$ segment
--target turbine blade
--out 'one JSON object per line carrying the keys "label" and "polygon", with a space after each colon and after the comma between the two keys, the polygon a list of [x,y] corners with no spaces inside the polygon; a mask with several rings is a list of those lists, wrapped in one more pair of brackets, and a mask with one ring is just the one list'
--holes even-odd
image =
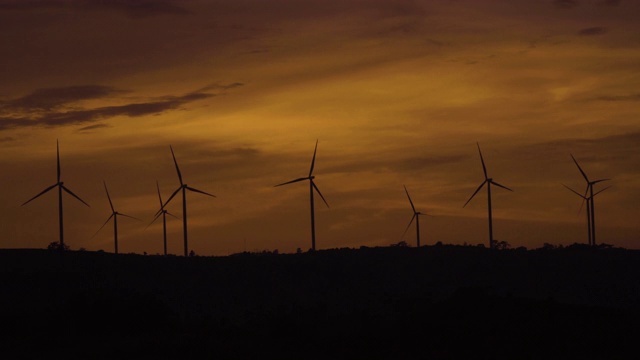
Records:
{"label": "turbine blade", "polygon": [[170,147],[172,155],[176,168],[179,179],[181,185],[183,185],[183,182],[180,170],[172,148],[170,144]]}
{"label": "turbine blade", "polygon": [[301,181],[310,179],[310,177],[301,177],[303,178],[298,178],[287,182],[276,185],[273,187],[276,187],[284,185]]}
{"label": "turbine blade", "polygon": [[606,178],[608,179],[602,179],[596,180],[591,182],[592,186],[594,184],[598,184],[596,183],[612,180],[610,179]]}
{"label": "turbine blade", "polygon": [[505,189],[513,192],[513,190],[496,182],[492,181],[492,184]]}
{"label": "turbine blade", "polygon": [[416,212],[416,210],[412,201],[410,197],[407,189],[405,185],[404,187],[405,191],[409,200],[414,213]]}
{"label": "turbine blade", "polygon": [[162,212],[159,212],[153,219],[145,228],[145,230],[153,224],[160,216],[161,214],[162,216]]}
{"label": "turbine blade", "polygon": [[160,213],[163,209],[164,211],[164,208],[174,197],[182,188],[182,186],[180,187],[174,191],[174,192],[164,204],[165,205],[162,205],[160,210],[159,211]]}
{"label": "turbine blade", "polygon": [[414,220],[417,216],[417,215],[415,212],[411,219],[409,223],[405,229],[401,238],[401,240],[403,239]]}
{"label": "turbine blade", "polygon": [[564,184],[562,184],[563,186],[572,192],[584,199],[585,199],[585,196],[584,196],[573,189]]}
{"label": "turbine blade", "polygon": [[463,206],[463,208],[466,207],[466,206],[476,194],[477,194],[487,181],[485,179],[485,181],[480,184],[480,185],[472,195]]}
{"label": "turbine blade", "polygon": [[66,192],[74,197],[78,200],[80,201],[87,206],[90,207],[90,205],[84,201],[70,190],[63,185],[61,185],[62,189]]}
{"label": "turbine blade", "polygon": [[217,197],[215,195],[205,192],[201,190],[200,190],[187,186],[186,188],[191,191],[199,193],[213,197]]}
{"label": "turbine blade", "polygon": [[115,212],[115,210],[113,206],[112,202],[110,198],[110,195],[109,195],[106,183],[106,181],[103,181],[104,183],[105,190],[107,195],[112,212]]}
{"label": "turbine blade", "polygon": [[477,145],[479,152],[483,169],[484,177],[485,175],[485,180],[488,179],[487,171],[486,168],[480,148],[479,143],[477,143]]}
{"label": "turbine blade", "polygon": [[[581,210],[584,205],[586,201],[588,206],[588,201],[590,201],[590,197],[587,196],[589,192],[590,188],[590,184],[587,184],[584,195],[582,195],[583,200],[581,203],[579,211],[581,211]],[[588,208],[587,211],[589,211]]]}
{"label": "turbine blade", "polygon": [[578,215],[580,213],[582,208],[584,205],[584,204],[587,199],[585,196],[579,193],[573,189],[564,184],[562,184],[563,186],[580,197],[582,198],[581,204],[578,211]]}
{"label": "turbine blade", "polygon": [[156,181],[157,187],[157,191],[159,199],[160,204],[161,208],[163,203],[162,200],[161,195],[159,187],[159,185],[158,181]]}
{"label": "turbine blade", "polygon": [[95,237],[95,235],[97,235],[100,230],[108,223],[111,218],[115,216],[115,213],[112,213],[103,224],[94,234],[91,238]]}
{"label": "turbine blade", "polygon": [[143,221],[142,220],[136,217],[131,216],[126,214],[121,213],[117,213],[117,215],[118,215],[134,219],[139,221]]}
{"label": "turbine blade", "polygon": [[166,214],[171,216],[177,219],[180,219],[175,215],[171,213],[167,212],[166,212]]}
{"label": "turbine blade", "polygon": [[310,180],[313,187],[320,196],[328,208],[329,208],[329,205],[320,191],[313,181],[314,180]]}
{"label": "turbine blade", "polygon": [[26,205],[26,204],[35,199],[59,185],[59,183],[58,183],[48,187],[30,199],[25,202],[20,206],[22,206]]}
{"label": "turbine blade", "polygon": [[61,174],[60,164],[59,147],[59,142],[60,141],[56,140],[57,146],[57,180],[58,184],[60,182]]}
{"label": "turbine blade", "polygon": [[593,194],[594,197],[596,197],[594,196],[610,188],[612,186],[608,186],[600,190]]}
{"label": "turbine blade", "polygon": [[317,139],[312,160],[310,168],[309,176],[310,178],[313,172],[315,161],[317,149],[318,144],[318,140]]}
{"label": "turbine blade", "polygon": [[572,154],[570,154],[574,162],[578,168],[580,172],[586,181],[589,182],[589,180],[586,174],[582,169],[575,158]]}

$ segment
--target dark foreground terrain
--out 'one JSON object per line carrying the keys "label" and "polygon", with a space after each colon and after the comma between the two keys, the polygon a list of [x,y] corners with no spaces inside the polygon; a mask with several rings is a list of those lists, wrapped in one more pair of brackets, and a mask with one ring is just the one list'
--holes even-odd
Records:
{"label": "dark foreground terrain", "polygon": [[418,249],[399,247],[327,250],[300,254],[240,254],[223,257],[192,257],[128,255],[81,251],[54,252],[47,250],[0,250],[0,321],[2,357],[14,359],[66,358],[103,359],[141,358],[272,359],[593,359],[638,358],[640,348],[640,252],[622,249],[596,249],[579,246],[561,249],[501,250],[456,246],[431,246]]}

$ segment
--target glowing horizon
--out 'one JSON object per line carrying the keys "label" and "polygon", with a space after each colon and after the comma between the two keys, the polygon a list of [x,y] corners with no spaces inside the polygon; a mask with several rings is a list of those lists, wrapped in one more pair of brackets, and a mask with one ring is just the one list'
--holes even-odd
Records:
{"label": "glowing horizon", "polygon": [[[628,1],[401,1],[355,0],[338,2],[314,1],[165,1],[163,5],[53,1],[0,2],[1,46],[10,50],[1,61],[4,82],[0,86],[0,161],[6,175],[1,178],[2,248],[44,248],[58,237],[56,200],[49,193],[23,207],[19,205],[55,181],[56,139],[60,141],[60,159],[64,183],[92,206],[87,209],[64,196],[65,241],[72,249],[113,250],[113,235],[105,231],[92,238],[109,210],[102,183],[106,180],[112,197],[124,212],[144,221],[118,223],[119,253],[163,253],[161,222],[146,228],[158,210],[156,180],[165,201],[179,184],[170,150],[172,146],[186,183],[217,196],[188,196],[189,247],[199,255],[223,255],[245,251],[310,249],[309,187],[301,185],[273,189],[273,185],[305,175],[317,139],[316,182],[331,208],[323,208],[316,196],[316,249],[389,245],[399,242],[412,212],[403,186],[407,185],[416,208],[435,216],[420,219],[421,243],[488,244],[486,196],[482,191],[463,209],[465,202],[484,178],[476,144],[480,144],[489,175],[514,191],[492,191],[494,238],[517,247],[539,248],[545,243],[560,244],[587,243],[587,224],[579,199],[561,184],[582,190],[584,181],[569,154],[573,154],[590,178],[611,178],[611,188],[595,199],[597,242],[638,249],[640,227],[635,220],[640,192],[638,101],[640,43],[637,39],[640,4]],[[167,219],[168,253],[182,255],[182,222],[171,217]],[[167,209],[181,219],[181,203],[173,201]],[[403,239],[414,245],[411,229]]]}

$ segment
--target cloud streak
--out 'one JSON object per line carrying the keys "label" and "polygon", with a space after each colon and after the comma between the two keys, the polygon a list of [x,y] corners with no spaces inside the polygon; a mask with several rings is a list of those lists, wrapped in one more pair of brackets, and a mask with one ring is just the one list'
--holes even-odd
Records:
{"label": "cloud streak", "polygon": [[584,36],[593,36],[602,35],[606,33],[608,29],[601,27],[591,27],[587,28],[584,28],[579,31],[579,35]]}
{"label": "cloud streak", "polygon": [[[0,131],[8,129],[39,126],[48,127],[89,124],[102,120],[122,116],[131,117],[131,118],[162,114],[168,111],[176,110],[190,103],[217,96],[209,90],[218,89],[224,91],[242,86],[241,82],[227,85],[209,85],[199,90],[178,96],[167,96],[142,102],[131,103],[122,105],[102,106],[90,108],[78,108],[78,102],[86,100],[103,100],[112,95],[124,92],[110,87],[94,85],[57,88],[39,89],[25,96],[5,102],[0,104]],[[105,126],[95,125],[88,125],[79,130],[81,131],[98,129]]]}

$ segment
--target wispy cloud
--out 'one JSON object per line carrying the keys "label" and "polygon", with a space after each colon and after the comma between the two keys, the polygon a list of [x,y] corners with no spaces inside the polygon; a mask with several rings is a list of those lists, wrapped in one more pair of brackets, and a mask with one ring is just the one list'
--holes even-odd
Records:
{"label": "wispy cloud", "polygon": [[25,96],[5,102],[0,102],[0,109],[7,111],[50,111],[81,100],[98,99],[105,97],[122,92],[108,86],[90,85],[85,86],[77,86],[39,89]]}
{"label": "wispy cloud", "polygon": [[[160,114],[169,111],[178,109],[187,104],[200,100],[209,98],[218,95],[209,91],[216,89],[224,91],[242,86],[239,82],[226,85],[210,85],[198,90],[179,96],[167,96],[146,101],[126,104],[88,108],[81,108],[78,102],[84,100],[103,100],[107,101],[106,97],[123,92],[109,87],[92,85],[62,88],[39,89],[25,96],[0,103],[0,130],[23,127],[40,126],[53,127],[70,125],[91,124],[98,121],[119,116],[138,117]],[[80,130],[90,130],[103,126],[89,125]]]}
{"label": "wispy cloud", "polygon": [[113,127],[110,125],[109,125],[102,123],[98,123],[100,124],[96,124],[83,127],[78,129],[77,132],[87,132],[98,129]]}
{"label": "wispy cloud", "polygon": [[640,94],[630,94],[628,95],[604,95],[593,98],[592,99],[592,100],[603,101],[609,101],[613,102],[624,101],[640,101]]}
{"label": "wispy cloud", "polygon": [[607,29],[602,27],[591,27],[587,28],[584,28],[579,31],[579,35],[584,36],[593,36],[605,34],[607,31]]}

